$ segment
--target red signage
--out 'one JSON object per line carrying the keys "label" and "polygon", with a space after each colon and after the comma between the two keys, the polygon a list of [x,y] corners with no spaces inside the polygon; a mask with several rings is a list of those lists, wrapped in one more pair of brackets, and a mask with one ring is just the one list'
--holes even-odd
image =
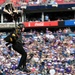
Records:
{"label": "red signage", "polygon": [[52,21],[50,22],[24,22],[25,27],[47,27],[50,26],[48,27],[53,26],[58,26],[58,21]]}
{"label": "red signage", "polygon": [[50,26],[50,22],[24,22],[25,27],[39,27]]}
{"label": "red signage", "polygon": [[51,21],[50,24],[50,26],[58,26],[58,21]]}

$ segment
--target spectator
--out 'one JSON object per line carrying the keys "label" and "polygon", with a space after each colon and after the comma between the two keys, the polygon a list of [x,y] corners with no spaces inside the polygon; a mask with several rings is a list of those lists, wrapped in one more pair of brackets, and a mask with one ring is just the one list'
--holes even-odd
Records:
{"label": "spectator", "polygon": [[52,66],[49,72],[50,74],[51,75],[55,75],[55,70],[53,66]]}
{"label": "spectator", "polygon": [[49,19],[48,13],[46,16],[45,14],[45,21],[48,21]]}
{"label": "spectator", "polygon": [[[42,74],[49,75],[47,74],[55,75],[53,74],[60,75],[64,75],[62,74],[70,75],[75,74],[74,72],[75,70],[74,66],[75,58],[75,46],[74,37],[72,36],[66,35],[65,32],[62,30],[67,30],[67,32],[66,33],[69,34],[68,29],[69,31],[69,28],[59,29],[56,31],[50,31],[47,27],[46,31],[42,32],[44,31],[40,32],[39,30],[39,32],[35,30],[36,31],[24,32],[23,35],[23,39],[25,43],[24,45],[24,49],[25,49],[28,55],[27,59],[28,57],[27,63],[26,65],[29,70],[30,68],[31,72],[28,74]],[[14,75],[14,74],[19,75],[23,74],[25,75],[25,72],[16,71],[15,68],[19,62],[19,60],[21,56],[21,55],[17,53],[17,52],[12,49],[12,46],[8,48],[4,45],[2,45],[6,43],[3,41],[3,37],[2,39],[0,39],[1,44],[0,45],[0,69],[3,73],[8,74],[8,73]],[[35,36],[28,38],[30,37],[27,37],[25,36],[29,34],[34,35],[35,35]],[[51,35],[55,38],[51,39],[52,37],[49,36]],[[63,36],[62,38],[61,40],[61,36]],[[0,33],[3,34],[5,33]],[[72,33],[74,33],[73,31]],[[10,58],[12,59],[9,59]]]}

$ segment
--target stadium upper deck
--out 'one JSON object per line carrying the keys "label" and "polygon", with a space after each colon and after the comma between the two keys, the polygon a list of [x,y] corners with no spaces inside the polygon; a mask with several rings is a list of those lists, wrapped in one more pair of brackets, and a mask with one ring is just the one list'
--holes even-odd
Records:
{"label": "stadium upper deck", "polygon": [[74,4],[75,2],[75,0],[0,0],[0,5],[2,5],[8,2],[9,1],[11,1],[14,5],[15,6],[20,6],[24,5],[31,6],[35,6],[49,4],[47,5],[56,4]]}
{"label": "stadium upper deck", "polygon": [[[75,0],[0,0],[0,4],[2,8],[1,8],[0,12],[1,10],[0,15],[0,26],[1,30],[3,28],[11,28],[15,27],[14,22],[12,19],[8,19],[11,17],[9,15],[4,12],[3,13],[4,6],[5,4],[11,1],[14,5],[15,6],[21,8],[21,6],[24,6],[24,10],[22,10],[23,14],[22,15],[19,19],[19,22],[24,23],[26,27],[29,27],[27,28],[32,27],[63,27],[68,26],[66,27],[75,26]],[[48,21],[50,22],[46,22],[45,20],[45,17],[47,14],[49,18]],[[55,6],[53,8],[53,5],[57,5]],[[35,15],[37,16],[34,16]]]}

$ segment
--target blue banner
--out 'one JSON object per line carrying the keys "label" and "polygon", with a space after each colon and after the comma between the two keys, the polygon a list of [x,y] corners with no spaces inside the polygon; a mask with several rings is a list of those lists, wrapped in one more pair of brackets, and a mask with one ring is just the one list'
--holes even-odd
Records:
{"label": "blue banner", "polygon": [[75,26],[75,20],[66,20],[65,22],[65,26]]}

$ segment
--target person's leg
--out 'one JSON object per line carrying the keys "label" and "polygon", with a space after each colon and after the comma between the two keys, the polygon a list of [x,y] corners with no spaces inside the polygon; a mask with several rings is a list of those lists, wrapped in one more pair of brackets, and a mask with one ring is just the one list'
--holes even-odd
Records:
{"label": "person's leg", "polygon": [[24,68],[25,65],[26,67],[26,63],[25,60],[26,62],[26,57],[25,56],[27,55],[22,55],[20,59],[20,61],[18,67],[20,67]]}
{"label": "person's leg", "polygon": [[[22,55],[22,56],[19,63],[18,68],[19,69],[21,69],[26,72],[30,72],[27,68],[26,66],[27,54],[23,48],[22,45],[18,44],[17,44],[13,46],[13,49]],[[24,66],[23,67],[23,68],[20,67]]]}
{"label": "person's leg", "polygon": [[26,63],[25,60],[26,62],[27,55],[25,52],[25,51],[22,46],[23,45],[18,44],[14,44],[16,45],[13,45],[13,49],[22,55],[19,63],[18,67],[22,67],[24,64],[23,63],[25,62],[26,65]]}
{"label": "person's leg", "polygon": [[24,57],[23,60],[23,68],[26,67],[26,63],[27,57],[27,53],[25,52],[23,56]]}

